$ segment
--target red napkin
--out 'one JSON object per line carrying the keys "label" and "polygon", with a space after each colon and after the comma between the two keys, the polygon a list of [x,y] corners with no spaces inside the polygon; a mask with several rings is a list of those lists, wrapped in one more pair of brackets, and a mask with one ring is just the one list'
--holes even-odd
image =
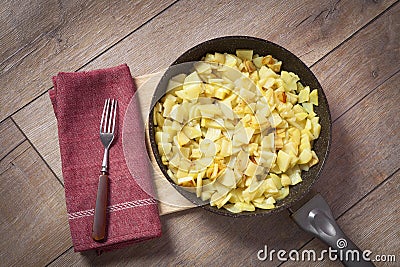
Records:
{"label": "red napkin", "polygon": [[[116,67],[86,72],[66,73],[60,73],[53,78],[54,88],[49,93],[58,122],[58,132],[65,189],[66,205],[73,244],[75,252],[93,249],[100,251],[114,249],[162,235],[157,203],[154,198],[141,189],[129,171],[124,156],[122,142],[122,130],[123,118],[129,103],[136,90],[127,64]],[[109,188],[107,220],[107,237],[105,242],[99,243],[92,240],[91,236],[98,181],[104,149],[99,137],[99,126],[104,103],[106,98],[114,98],[118,100],[117,126],[114,141],[109,153]],[[136,135],[137,148],[136,155],[143,159],[147,159],[144,143],[145,137],[142,122],[138,119],[134,123],[140,130],[135,131]],[[140,165],[144,169],[140,171],[145,177],[139,177],[142,184],[144,180],[151,184],[149,164],[147,160],[143,160]]]}

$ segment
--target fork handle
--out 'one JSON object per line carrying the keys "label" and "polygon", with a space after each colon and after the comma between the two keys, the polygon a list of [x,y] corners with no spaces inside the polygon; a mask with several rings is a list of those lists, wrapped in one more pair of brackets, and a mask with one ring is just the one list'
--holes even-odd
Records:
{"label": "fork handle", "polygon": [[106,231],[106,211],[107,205],[108,183],[108,175],[106,172],[102,172],[102,173],[99,177],[98,188],[96,200],[95,212],[92,233],[92,238],[96,241],[100,241],[104,240]]}

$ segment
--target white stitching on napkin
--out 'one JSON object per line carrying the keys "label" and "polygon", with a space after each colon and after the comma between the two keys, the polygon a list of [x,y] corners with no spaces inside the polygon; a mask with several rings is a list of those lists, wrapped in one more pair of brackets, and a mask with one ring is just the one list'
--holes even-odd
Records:
{"label": "white stitching on napkin", "polygon": [[[107,212],[109,213],[113,212],[127,209],[142,206],[157,204],[156,200],[152,199],[142,199],[144,200],[139,200],[126,202],[113,205],[107,207]],[[68,213],[68,219],[71,220],[94,215],[94,209],[90,209],[88,210],[80,211],[72,213]]]}

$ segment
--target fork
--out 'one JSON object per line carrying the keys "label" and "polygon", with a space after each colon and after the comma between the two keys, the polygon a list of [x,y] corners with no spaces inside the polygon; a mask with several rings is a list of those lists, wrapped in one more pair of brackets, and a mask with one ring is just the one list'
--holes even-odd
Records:
{"label": "fork", "polygon": [[113,141],[114,137],[115,124],[116,118],[117,104],[117,100],[113,99],[107,99],[105,102],[102,114],[100,126],[100,137],[101,141],[104,146],[104,153],[101,170],[99,178],[95,209],[94,219],[92,233],[92,238],[96,241],[101,241],[105,238],[106,226],[106,211],[107,205],[108,183],[108,161],[109,149]]}

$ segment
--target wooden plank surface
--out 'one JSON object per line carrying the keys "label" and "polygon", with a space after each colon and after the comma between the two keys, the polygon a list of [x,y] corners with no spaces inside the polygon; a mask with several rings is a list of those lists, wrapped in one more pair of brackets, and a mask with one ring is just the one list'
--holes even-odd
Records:
{"label": "wooden plank surface", "polygon": [[[331,108],[334,113],[338,116],[364,96],[368,90],[368,86],[364,84],[367,88],[360,90],[353,89],[360,84],[358,81],[369,81],[370,87],[374,88],[386,78],[393,74],[394,71],[399,69],[398,60],[396,56],[391,57],[389,51],[385,49],[385,53],[377,53],[373,46],[368,46],[357,49],[358,44],[368,41],[372,43],[379,43],[380,40],[388,40],[393,44],[393,37],[392,30],[396,30],[399,26],[398,24],[390,27],[386,27],[391,21],[395,21],[398,16],[399,4],[383,16],[375,21],[362,32],[358,34],[343,46],[341,46],[323,60],[311,68],[316,73],[322,76],[321,82],[328,96],[329,101],[332,101]],[[21,128],[45,159],[56,174],[61,178],[61,165],[59,159],[59,151],[56,130],[56,123],[50,102],[47,95],[45,94],[12,117]],[[349,94],[346,98],[342,100],[347,105],[339,104],[340,100],[335,97],[336,91],[340,96],[344,87],[334,86],[343,82],[355,91],[360,93]],[[357,78],[342,80],[344,73],[352,72],[357,58],[366,59],[368,64],[364,64],[356,70],[357,74]],[[162,194],[162,196],[172,196],[182,200],[182,206],[186,207],[189,204],[183,200],[171,187]],[[140,99],[150,99],[154,88],[146,88],[139,90],[142,95]],[[376,79],[371,77],[370,67],[374,64],[381,69],[381,74]],[[165,182],[158,171],[155,176],[159,188],[165,188]],[[338,59],[341,63],[343,68],[333,68],[329,71],[330,75],[325,75],[325,70],[334,64]],[[162,211],[167,213],[173,210],[167,206],[163,206]],[[148,114],[148,109],[143,106],[142,114]],[[37,114],[37,119],[31,119],[30,114]],[[393,49],[398,49],[398,42],[397,47],[389,46]],[[374,63],[370,57],[372,54],[374,57]],[[43,134],[47,136],[47,139],[42,138]],[[168,202],[165,198],[162,203]],[[140,77],[138,81],[144,79]]]}
{"label": "wooden plank surface", "polygon": [[[111,45],[116,43],[121,33],[131,32],[141,24],[128,25],[129,18],[123,16],[116,18],[111,14],[133,14],[132,3],[123,3],[109,10],[102,10],[103,1],[86,3],[80,13],[73,10],[76,3],[68,2],[71,18],[55,30],[51,30],[57,21],[54,17],[48,20],[40,15],[32,16],[43,24],[24,40],[15,41],[10,31],[4,40],[11,40],[5,57],[11,57],[0,64],[1,120],[50,87],[50,76],[61,70],[70,71],[84,65],[83,70],[107,67],[127,62],[134,76],[161,70],[185,50],[204,40],[223,35],[244,34],[268,39],[284,46],[299,56],[310,66],[321,82],[328,96],[334,119],[332,150],[325,170],[315,187],[325,196],[336,216],[342,215],[339,221],[345,231],[361,245],[375,242],[371,248],[385,248],[399,245],[391,237],[397,228],[398,216],[389,213],[399,214],[396,202],[388,208],[381,204],[392,200],[386,194],[381,203],[378,189],[398,196],[398,188],[388,189],[386,184],[395,178],[398,184],[398,174],[394,175],[384,185],[379,185],[399,168],[399,117],[392,114],[398,114],[399,52],[399,4],[391,5],[396,1],[346,1],[266,2],[247,2],[204,1],[201,11],[195,2],[181,0],[108,50]],[[123,265],[226,265],[259,265],[256,252],[264,247],[287,249],[299,248],[311,240],[311,236],[302,232],[290,219],[286,211],[264,218],[233,219],[215,215],[198,208],[162,216],[164,237],[98,256],[91,253],[73,253],[65,214],[54,221],[34,218],[34,237],[41,236],[43,223],[51,231],[43,236],[43,243],[35,245],[45,252],[32,259],[18,257],[23,250],[14,236],[9,243],[1,243],[2,253],[7,256],[10,263],[43,265],[53,260],[52,266]],[[11,117],[58,176],[61,174],[55,120],[47,95],[43,95]],[[30,200],[37,200],[20,171],[32,174],[32,162],[39,163],[40,175],[47,183],[59,186],[44,186],[46,192],[39,195],[63,196],[61,185],[45,166],[32,147],[17,135],[14,141],[0,141],[13,144],[6,151],[17,147],[0,162],[1,178],[5,175],[16,178],[12,188],[22,186],[21,194]],[[43,213],[44,206],[24,199],[21,203],[30,207],[22,212]],[[56,214],[65,211],[64,198],[49,202]],[[98,28],[91,26],[94,16],[83,17],[97,12],[104,14],[103,18],[98,18]],[[379,211],[386,213],[380,217],[367,210],[376,202]],[[22,195],[9,188],[10,197],[1,204],[3,214],[3,203]],[[14,126],[8,118],[0,123],[0,130]],[[2,232],[16,231],[11,226],[2,222]],[[31,216],[16,222],[27,228]],[[44,36],[28,42],[44,29],[50,29]],[[155,3],[140,2],[144,10]],[[262,263],[267,266],[277,266],[279,261]],[[54,237],[54,229],[61,232],[61,238]],[[122,31],[116,31],[119,22],[123,22]],[[4,163],[18,154],[12,164]],[[15,47],[24,46],[13,55]],[[78,28],[82,36],[73,35]],[[319,246],[313,241],[306,246]],[[0,8],[0,18],[4,15],[4,9]],[[28,242],[22,234],[22,240],[28,244],[32,238]],[[100,53],[106,50],[104,54],[93,60]],[[15,246],[15,250],[2,248]],[[365,225],[361,231],[356,226]],[[254,14],[262,14],[256,20]],[[45,134],[49,139],[39,138]],[[43,249],[43,244],[52,244]],[[22,77],[20,73],[29,73]]]}
{"label": "wooden plank surface", "polygon": [[72,245],[68,223],[64,197],[64,189],[27,141],[26,140],[0,161],[0,180],[1,184],[0,193],[0,231],[2,235],[0,242],[0,257],[2,266],[42,266],[48,263],[57,255],[61,254]]}
{"label": "wooden plank surface", "polygon": [[312,67],[313,71],[318,78],[327,96],[331,109],[332,119],[336,119],[349,108],[394,74],[400,70],[400,5],[397,4],[382,16],[377,19],[362,31],[357,34],[347,42],[336,49],[327,57],[322,60]]}
{"label": "wooden plank surface", "polygon": [[[216,3],[213,1],[203,2],[204,10],[198,12],[197,3],[189,1],[181,1],[164,12],[162,16],[149,26],[145,26],[125,39],[120,45],[103,55],[101,67],[120,64],[123,57],[133,69],[134,77],[157,71],[171,62],[182,52],[201,41],[212,37],[230,34],[252,35],[268,39],[283,45],[297,54],[307,63],[312,63],[353,33],[389,6],[395,1],[369,2],[355,1],[344,1],[337,4],[324,1],[308,1],[300,5],[294,2],[285,3],[279,0],[266,6],[265,2],[254,2],[250,5],[246,2],[238,1],[233,4],[229,1]],[[64,11],[63,5],[47,9],[50,17],[54,16],[54,10],[59,9],[62,16],[60,25],[54,26],[44,35],[38,37],[23,47],[2,65],[0,85],[4,97],[0,99],[0,104],[3,108],[0,114],[0,121],[51,87],[50,77],[60,71],[74,71],[142,24],[142,23],[168,6],[172,1],[166,1],[119,2],[115,4],[108,1],[95,1],[79,6],[83,9],[76,17]],[[155,47],[163,47],[163,51],[172,51],[157,58]],[[28,22],[17,25],[17,29],[24,27],[30,28],[35,27]],[[258,23],[247,23],[254,20],[253,14],[260,14]],[[26,74],[27,79],[13,79],[14,75]],[[304,38],[293,39],[304,32],[308,32]],[[282,10],[291,11],[291,16],[283,15]],[[185,39],[167,35],[170,31],[176,36],[185,36]],[[185,27],[179,27],[181,21],[185,21]],[[86,29],[84,34],[79,33],[79,29]],[[164,20],[173,17],[175,22]],[[53,2],[49,0],[48,6],[54,6]],[[215,27],[221,30],[214,32]],[[4,16],[6,21],[10,17]]]}
{"label": "wooden plank surface", "polygon": [[61,181],[63,182],[61,164],[61,159],[58,140],[57,120],[56,119],[49,96],[45,94],[14,115],[13,118],[32,143],[43,158]]}
{"label": "wooden plank surface", "polygon": [[[398,170],[393,176],[379,186],[379,187],[349,210],[342,216],[338,219],[338,223],[345,232],[349,238],[359,246],[361,250],[369,250],[373,253],[369,258],[374,259],[376,255],[396,255],[396,262],[399,262],[400,236],[398,225],[400,218],[400,200],[399,195],[400,173]],[[319,253],[323,250],[329,248],[318,239],[314,239],[302,249],[300,253],[305,250],[313,250]],[[325,261],[311,262],[302,262],[301,266],[342,266],[338,261],[332,262],[325,258]],[[377,267],[382,266],[396,266],[397,263],[391,262],[379,262],[375,261],[374,263]],[[298,266],[298,262],[289,261],[281,266],[287,267],[290,266]]]}
{"label": "wooden plank surface", "polygon": [[0,124],[0,160],[1,160],[11,151],[25,140],[25,138],[22,133],[17,127],[11,119],[6,119],[5,121]]}
{"label": "wooden plank surface", "polygon": [[[400,43],[394,39],[400,32],[399,16],[400,12],[400,5],[397,4],[382,16],[377,19],[366,28],[315,65],[312,69],[317,75],[323,85],[329,101],[331,110],[335,117],[343,116],[333,123],[332,147],[328,162],[316,186],[324,192],[333,205],[334,211],[340,213],[353,204],[362,196],[363,192],[367,192],[386,178],[399,166],[399,159],[393,153],[398,153],[399,117],[391,115],[398,113],[399,109],[397,104],[400,100],[397,86],[399,75],[391,76],[400,70],[400,56],[394,51],[400,51]],[[385,46],[391,47],[392,51],[382,49],[380,40],[385,40]],[[372,77],[371,69],[379,69],[380,74],[376,77]],[[351,184],[346,183],[348,177],[354,177]],[[358,103],[365,95],[369,95],[359,103]],[[325,188],[338,188],[334,191]],[[342,199],[343,194],[350,196]],[[376,43],[376,48],[369,43]],[[372,54],[374,61],[369,61]],[[348,109],[356,103],[353,109]],[[356,62],[360,62],[357,69]],[[340,62],[336,66],[334,62]]]}
{"label": "wooden plank surface", "polygon": [[[236,266],[255,266],[261,263],[257,260],[257,251],[263,248],[265,244],[286,249],[294,245],[291,238],[296,232],[296,225],[290,220],[286,211],[272,216],[236,219],[211,213],[200,208],[196,208],[178,213],[170,214],[162,217],[163,235],[160,239],[146,242],[116,251],[112,251],[99,256],[92,253],[79,254],[69,250],[54,261],[50,266],[95,266],[99,265],[112,266],[221,266],[229,265]],[[276,266],[278,262],[265,262],[264,266]],[[302,238],[310,237],[304,233],[299,233]]]}
{"label": "wooden plank surface", "polygon": [[397,87],[400,81],[400,72],[375,90],[346,113],[333,124],[332,142],[331,151],[324,169],[314,187],[324,195],[333,210],[334,215],[339,215],[354,204],[366,194],[397,170],[400,165],[400,148],[399,144],[400,136],[400,116],[392,116],[399,111],[400,94]]}
{"label": "wooden plank surface", "polygon": [[[361,102],[355,106],[335,122],[333,132],[334,143],[327,167],[316,186],[317,190],[321,191],[331,205],[336,215],[340,214],[366,194],[392,173],[399,164],[397,157],[399,147],[395,145],[396,137],[387,138],[395,133],[398,123],[397,119],[386,115],[397,108],[396,104],[399,100],[396,89],[399,81],[398,74],[378,88]],[[249,244],[253,244],[251,248],[253,252],[267,244],[272,247],[281,248],[300,248],[310,237],[304,234],[296,227],[290,225],[286,213],[278,222],[273,219],[274,223],[271,227],[278,238],[287,236],[288,242],[275,242],[262,236],[262,242],[257,242],[255,237]],[[179,259],[175,260],[165,256],[161,251],[162,260],[177,263],[193,263],[184,252],[191,251],[199,251],[197,259],[208,265],[207,256],[212,255],[211,251],[203,252],[202,246],[215,240],[212,236],[222,236],[213,232],[188,248],[186,244],[175,240],[182,240],[189,239],[189,235],[184,227],[186,216],[182,221],[179,232],[172,238],[176,244],[173,249],[178,252]],[[150,255],[145,252],[139,252],[140,257],[133,259],[128,256],[133,251],[141,250],[142,246],[140,246],[108,256],[104,255],[104,259],[92,258],[88,256],[76,255],[69,251],[58,259],[55,264],[66,265],[71,262],[80,263],[84,262],[93,264],[101,260],[110,261],[117,256],[122,258],[121,265],[133,262],[149,262]],[[242,249],[239,255],[243,258],[254,261],[256,256],[239,245],[240,242],[224,242],[220,240],[216,242],[213,248],[223,255],[225,251],[224,244],[234,244],[229,246],[234,253],[238,247]],[[346,62],[346,54],[352,52],[352,44],[349,40],[341,49],[346,50],[341,52],[345,57],[337,59]],[[192,209],[189,216],[187,215],[188,224],[192,223],[198,211]],[[155,252],[158,248],[159,243],[152,243],[143,247]],[[244,263],[237,257],[231,255],[237,255],[229,251],[230,262]],[[169,225],[165,220],[179,215],[170,215],[163,218],[163,223],[168,225],[168,231],[176,224]],[[355,42],[362,42],[368,36],[360,35],[360,37],[355,36]],[[368,75],[369,71],[359,71],[359,80]],[[367,38],[379,38],[380,34],[385,35],[385,31],[375,32],[378,37],[371,35]],[[386,23],[386,18],[382,17],[375,23]],[[380,103],[385,109],[375,109],[376,103]],[[257,229],[259,223],[256,218],[254,224]],[[329,79],[336,79],[334,75],[330,75]],[[280,229],[276,229],[278,225],[283,225]],[[349,177],[354,177],[350,184]],[[371,117],[363,116],[371,113]],[[365,54],[358,54],[363,58]],[[271,229],[260,227],[258,229]],[[376,27],[373,23],[370,27]],[[314,68],[322,66],[318,64]],[[223,225],[229,225],[228,221]]]}
{"label": "wooden plank surface", "polygon": [[[51,87],[51,77],[59,71],[74,71],[116,43],[171,4],[173,0],[153,1],[108,1],[104,0],[98,1],[60,1],[50,0],[42,1],[36,0],[25,4],[20,8],[16,1],[9,1],[1,15],[1,23],[7,28],[12,25],[10,32],[4,34],[0,43],[12,42],[9,46],[5,44],[5,54],[0,66],[0,104],[1,108],[0,115],[0,122],[8,116],[47,90]],[[18,10],[17,15],[12,10]],[[15,37],[20,41],[14,42]]]}
{"label": "wooden plank surface", "polygon": [[250,2],[244,1],[233,1],[227,0],[219,1],[207,0],[202,2],[200,11],[198,2],[186,0],[181,0],[144,26],[94,61],[87,65],[84,69],[95,69],[120,64],[122,59],[130,66],[133,76],[139,76],[158,71],[166,67],[185,51],[194,46],[206,40],[225,35],[248,35],[263,38],[284,46],[302,59],[307,65],[311,65],[346,39],[396,1],[383,1],[379,2],[358,0],[328,1],[266,1],[259,0]]}
{"label": "wooden plank surface", "polygon": [[[26,1],[4,0],[2,2],[2,6],[0,18],[1,23],[0,24],[0,69],[3,71],[13,60],[15,65],[16,64],[19,51],[33,42],[40,36],[59,26],[64,18],[62,12],[73,13],[79,10],[79,6],[74,7],[74,6],[64,7],[62,11],[57,0],[39,1],[41,0]],[[23,53],[19,59],[23,58]],[[72,7],[72,11],[68,9]]]}

